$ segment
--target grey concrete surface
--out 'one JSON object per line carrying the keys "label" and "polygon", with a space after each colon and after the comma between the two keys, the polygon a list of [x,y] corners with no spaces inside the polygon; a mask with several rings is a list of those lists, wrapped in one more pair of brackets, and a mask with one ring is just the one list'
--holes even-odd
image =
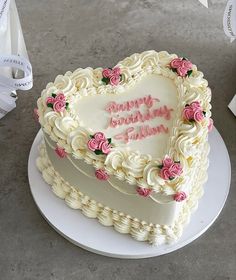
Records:
{"label": "grey concrete surface", "polygon": [[[41,279],[62,280],[87,279],[134,279],[138,280],[149,279],[231,280],[236,279],[236,171],[236,119],[226,106],[236,92],[236,43],[231,44],[224,34],[222,28],[222,17],[226,1],[220,0],[210,1],[210,8],[206,9],[196,0],[144,0],[140,1],[130,0],[109,1],[63,0],[17,0],[18,7],[30,58],[33,66],[34,74],[34,88],[26,93],[20,92],[17,108],[0,121],[0,280],[18,279],[37,280]],[[229,151],[232,165],[232,180],[230,193],[226,204],[218,219],[206,233],[188,246],[170,254],[149,259],[133,260],[119,260],[96,255],[79,248],[67,241],[54,231],[41,216],[34,203],[30,193],[27,175],[27,161],[31,145],[39,128],[32,118],[32,111],[42,88],[58,74],[81,67],[112,66],[121,59],[135,52],[140,52],[148,49],[165,50],[190,58],[205,74],[213,93],[212,102],[215,125],[223,137]],[[216,186],[216,190],[222,186]]]}

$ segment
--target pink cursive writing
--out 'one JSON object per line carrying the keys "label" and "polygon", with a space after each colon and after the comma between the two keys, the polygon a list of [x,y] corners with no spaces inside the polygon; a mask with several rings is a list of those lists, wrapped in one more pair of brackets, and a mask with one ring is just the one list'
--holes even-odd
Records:
{"label": "pink cursive writing", "polygon": [[116,113],[122,111],[129,111],[134,108],[138,108],[142,105],[146,105],[149,108],[151,108],[156,100],[158,103],[160,100],[156,98],[154,98],[150,95],[149,95],[147,96],[133,100],[127,101],[123,103],[110,102],[106,107],[105,110],[110,113]]}
{"label": "pink cursive writing", "polygon": [[139,140],[161,133],[167,133],[169,132],[168,128],[161,124],[162,125],[160,125],[156,127],[150,127],[149,125],[138,127],[138,129],[136,132],[134,127],[131,127],[127,129],[122,133],[115,135],[115,137],[114,138],[118,140],[122,140],[126,143],[127,143],[131,140]]}
{"label": "pink cursive writing", "polygon": [[118,115],[115,117],[111,117],[110,119],[109,126],[113,128],[123,125],[128,125],[132,123],[145,122],[149,120],[151,120],[158,117],[162,117],[166,119],[166,120],[170,120],[171,116],[171,111],[172,113],[173,109],[169,108],[165,105],[159,108],[150,110],[148,108],[147,112],[143,113],[138,110],[131,114],[125,117],[121,117]]}

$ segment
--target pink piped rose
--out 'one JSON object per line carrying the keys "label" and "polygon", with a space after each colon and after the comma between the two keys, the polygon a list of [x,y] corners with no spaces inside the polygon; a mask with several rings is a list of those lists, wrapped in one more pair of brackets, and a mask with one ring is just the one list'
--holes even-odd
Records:
{"label": "pink piped rose", "polygon": [[53,97],[47,97],[46,102],[46,104],[53,104],[55,102],[55,98]]}
{"label": "pink piped rose", "polygon": [[103,140],[106,140],[106,138],[104,134],[105,133],[100,132],[96,132],[98,133],[95,133],[93,137],[95,137],[93,138],[99,142]]}
{"label": "pink piped rose", "polygon": [[67,102],[64,94],[60,92],[60,93],[57,94],[53,93],[52,92],[52,96],[47,98],[46,101],[46,105],[51,108],[56,112],[62,112],[66,109],[68,109],[68,107],[69,103]]}
{"label": "pink piped rose", "polygon": [[102,151],[104,154],[108,154],[110,151],[111,147],[108,141],[106,139],[105,141],[101,141],[99,144],[98,149]]}
{"label": "pink piped rose", "polygon": [[167,156],[163,159],[162,164],[160,167],[160,177],[165,180],[171,180],[181,175],[183,171],[181,164],[179,162],[175,162],[169,157]]}
{"label": "pink piped rose", "polygon": [[193,120],[194,113],[193,109],[189,106],[186,106],[183,111],[183,115],[184,119],[189,120]]}
{"label": "pink piped rose", "polygon": [[102,74],[102,76],[106,78],[110,78],[111,74],[112,74],[112,70],[108,68],[104,68],[106,69],[103,69]]}
{"label": "pink piped rose", "polygon": [[200,109],[201,109],[201,106],[199,101],[195,101],[191,103],[191,108],[193,109],[197,109],[195,110]]}
{"label": "pink piped rose", "polygon": [[87,145],[89,149],[89,150],[94,151],[97,149],[98,149],[99,143],[95,138],[93,138],[89,140],[87,144]]}
{"label": "pink piped rose", "polygon": [[147,188],[137,187],[136,192],[137,190],[137,192],[140,196],[147,197],[151,194],[152,190]]}
{"label": "pink piped rose", "polygon": [[100,132],[96,132],[87,143],[89,150],[93,151],[98,155],[103,154],[108,155],[106,154],[110,153],[112,147],[111,146],[111,138],[106,138],[104,134],[105,133]]}
{"label": "pink piped rose", "polygon": [[102,180],[104,181],[109,179],[109,176],[106,171],[102,169],[99,169],[95,171],[95,177],[96,175],[97,179]]}
{"label": "pink piped rose", "polygon": [[116,86],[120,83],[121,79],[121,69],[118,67],[114,67],[113,69],[107,68],[103,69],[102,74],[103,77],[102,80],[106,85],[109,84],[113,85],[111,86]]}
{"label": "pink piped rose", "polygon": [[184,67],[178,67],[177,70],[178,75],[182,77],[185,77],[187,75],[188,69]]}
{"label": "pink piped rose", "polygon": [[204,113],[202,108],[199,102],[198,101],[194,101],[196,102],[193,102],[189,105],[188,103],[183,110],[183,118],[186,120],[198,122],[201,122],[204,118]]}
{"label": "pink piped rose", "polygon": [[202,110],[199,109],[195,111],[193,117],[194,121],[199,122],[201,122],[204,118],[204,116]]}
{"label": "pink piped rose", "polygon": [[176,68],[181,67],[182,63],[182,59],[180,58],[176,58],[172,60],[170,64],[171,68]]}
{"label": "pink piped rose", "polygon": [[170,67],[171,67],[173,71],[177,72],[177,73],[179,76],[184,77],[191,73],[190,71],[192,70],[193,65],[190,61],[183,58],[174,58],[170,63]]}
{"label": "pink piped rose", "polygon": [[172,167],[171,166],[174,162],[170,157],[166,156],[163,160],[162,162],[164,166],[170,168],[168,167]]}
{"label": "pink piped rose", "polygon": [[180,65],[186,69],[190,70],[193,66],[193,64],[188,60],[184,60],[183,58],[182,63],[182,65]]}
{"label": "pink piped rose", "polygon": [[118,67],[114,67],[112,70],[112,75],[119,76],[121,73],[121,69]]}
{"label": "pink piped rose", "polygon": [[62,147],[57,146],[55,149],[56,154],[61,158],[65,158],[67,155],[67,154],[64,148],[60,148]]}
{"label": "pink piped rose", "polygon": [[56,112],[63,112],[65,109],[65,102],[64,101],[56,100],[53,104],[53,110]]}
{"label": "pink piped rose", "polygon": [[113,86],[117,86],[119,84],[120,80],[120,76],[118,75],[119,76],[113,75],[110,77],[110,84]]}
{"label": "pink piped rose", "polygon": [[65,95],[63,93],[59,93],[55,98],[56,101],[61,101],[65,103],[66,103]]}
{"label": "pink piped rose", "polygon": [[213,127],[213,125],[214,123],[212,118],[209,118],[208,130],[209,132],[212,131]]}
{"label": "pink piped rose", "polygon": [[180,202],[186,199],[187,197],[186,193],[182,191],[181,192],[177,192],[174,196],[174,200],[178,202]]}

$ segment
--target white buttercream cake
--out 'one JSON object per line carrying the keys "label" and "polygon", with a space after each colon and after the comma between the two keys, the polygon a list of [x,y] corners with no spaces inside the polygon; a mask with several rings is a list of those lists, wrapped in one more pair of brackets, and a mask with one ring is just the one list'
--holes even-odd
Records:
{"label": "white buttercream cake", "polygon": [[157,245],[174,241],[180,237],[184,226],[189,220],[191,211],[197,207],[198,200],[203,193],[203,184],[207,180],[208,154],[208,132],[212,127],[210,98],[211,92],[203,75],[189,60],[166,52],[147,51],[140,54],[135,54],[122,60],[114,68],[80,69],[57,76],[54,82],[47,85],[38,100],[36,112],[43,131],[44,139],[41,145],[37,165],[47,183],[51,186],[54,193],[65,201],[71,208],[80,209],[83,214],[91,218],[97,218],[102,225],[111,226],[120,233],[127,233],[137,240]]}

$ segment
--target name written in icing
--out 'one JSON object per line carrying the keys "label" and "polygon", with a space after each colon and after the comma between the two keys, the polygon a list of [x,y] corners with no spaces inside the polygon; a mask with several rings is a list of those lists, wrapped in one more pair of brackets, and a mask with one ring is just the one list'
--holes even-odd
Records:
{"label": "name written in icing", "polygon": [[[142,124],[155,118],[161,117],[167,120],[171,120],[171,112],[174,110],[164,105],[158,108],[152,108],[156,103],[161,101],[157,98],[153,98],[151,95],[147,95],[147,96],[128,101],[121,103],[112,102],[108,103],[104,109],[112,115],[109,120],[108,127],[115,128],[121,126],[138,123]],[[139,126],[135,128],[133,126],[126,129],[125,131],[114,136],[115,139],[125,141],[123,142],[127,143],[131,140],[139,140],[155,135],[162,133],[169,133],[169,128],[160,123],[160,125],[153,127],[146,125]],[[141,111],[141,107],[146,106],[146,111]],[[120,116],[121,112],[122,113],[126,111],[127,112],[125,116]]]}

